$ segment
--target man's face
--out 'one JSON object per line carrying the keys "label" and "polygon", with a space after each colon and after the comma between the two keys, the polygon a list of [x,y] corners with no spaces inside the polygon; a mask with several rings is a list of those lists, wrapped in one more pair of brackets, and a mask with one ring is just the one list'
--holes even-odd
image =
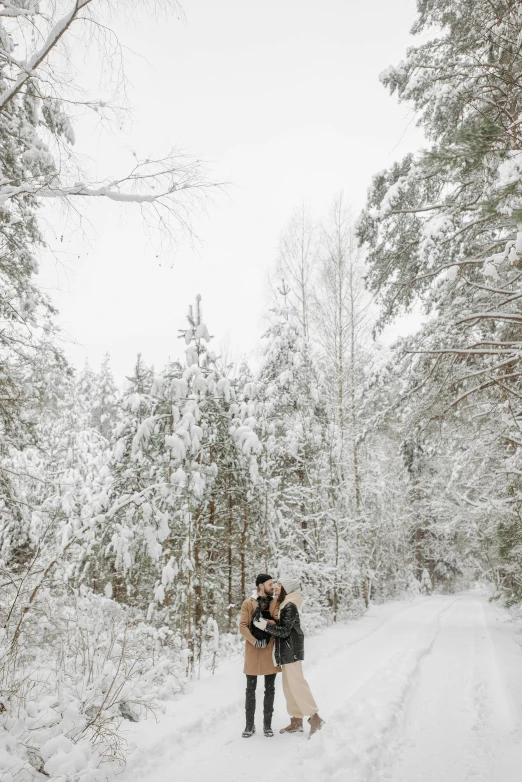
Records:
{"label": "man's face", "polygon": [[272,578],[261,585],[263,589],[265,594],[271,596],[273,595],[274,588],[274,584]]}

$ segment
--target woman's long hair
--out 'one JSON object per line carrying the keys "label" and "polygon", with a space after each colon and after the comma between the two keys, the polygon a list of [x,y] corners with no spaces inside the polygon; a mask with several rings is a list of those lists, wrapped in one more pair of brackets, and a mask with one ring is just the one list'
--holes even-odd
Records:
{"label": "woman's long hair", "polygon": [[287,593],[282,585],[280,587],[280,593],[277,599],[279,604],[282,604],[287,595]]}

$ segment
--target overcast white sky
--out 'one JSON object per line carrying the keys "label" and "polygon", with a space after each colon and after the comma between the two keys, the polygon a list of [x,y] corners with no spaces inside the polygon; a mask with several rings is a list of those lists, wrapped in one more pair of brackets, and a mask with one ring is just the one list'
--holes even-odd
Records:
{"label": "overcast white sky", "polygon": [[77,126],[78,149],[96,159],[109,175],[118,144],[134,146],[145,157],[178,146],[210,162],[211,176],[234,183],[193,221],[200,242],[195,249],[184,243],[175,255],[159,257],[144,229],[136,206],[123,211],[116,204],[76,204],[86,214],[85,235],[71,223],[62,240],[48,232],[59,259],[44,258],[41,279],[60,311],[59,321],[67,337],[66,351],[78,367],[87,359],[96,367],[108,349],[118,380],[130,373],[138,350],[159,369],[169,356],[181,353],[176,331],[183,326],[187,305],[201,292],[207,325],[218,341],[225,340],[247,353],[258,344],[267,305],[266,276],[275,259],[279,233],[303,198],[319,217],[326,211],[333,197],[342,189],[357,214],[373,174],[420,145],[422,139],[410,113],[385,91],[378,79],[379,72],[404,57],[414,16],[415,0],[243,0],[185,0],[186,21],[175,18],[117,29],[122,43],[137,54],[128,54],[129,99],[134,109],[134,121],[119,138],[93,133],[89,120]]}

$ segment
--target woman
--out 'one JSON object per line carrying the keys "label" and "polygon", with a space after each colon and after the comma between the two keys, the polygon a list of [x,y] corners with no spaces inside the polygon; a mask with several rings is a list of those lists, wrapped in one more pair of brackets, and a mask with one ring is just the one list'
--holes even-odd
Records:
{"label": "woman", "polygon": [[310,732],[309,738],[323,726],[324,722],[318,714],[318,709],[302,670],[302,662],[304,658],[304,636],[300,626],[299,609],[302,603],[299,580],[290,578],[283,578],[275,585],[275,594],[280,605],[277,624],[269,624],[263,617],[253,623],[258,627],[275,637],[274,652],[274,665],[281,666],[284,695],[286,699],[287,710],[291,718],[289,725],[279,731],[283,733],[303,732],[303,716],[309,715]]}

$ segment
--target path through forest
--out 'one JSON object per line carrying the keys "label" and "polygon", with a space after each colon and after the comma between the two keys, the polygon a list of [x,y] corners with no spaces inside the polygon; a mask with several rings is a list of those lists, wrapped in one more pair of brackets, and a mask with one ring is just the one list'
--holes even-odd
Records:
{"label": "path through forest", "polygon": [[[374,607],[360,620],[337,626],[307,640],[306,673],[327,725],[309,743],[304,735],[278,735],[269,740],[261,734],[261,710],[258,705],[257,735],[243,740],[243,678],[240,660],[221,665],[216,674],[196,683],[190,692],[171,703],[157,724],[153,719],[131,727],[129,739],[137,743],[121,781],[130,782],[245,782],[256,779],[295,782],[341,781],[436,782],[519,782],[522,765],[522,654],[518,627],[510,621],[507,613],[488,602],[486,593],[479,590],[452,596],[436,596]],[[287,722],[279,679],[274,720],[276,729]]]}

